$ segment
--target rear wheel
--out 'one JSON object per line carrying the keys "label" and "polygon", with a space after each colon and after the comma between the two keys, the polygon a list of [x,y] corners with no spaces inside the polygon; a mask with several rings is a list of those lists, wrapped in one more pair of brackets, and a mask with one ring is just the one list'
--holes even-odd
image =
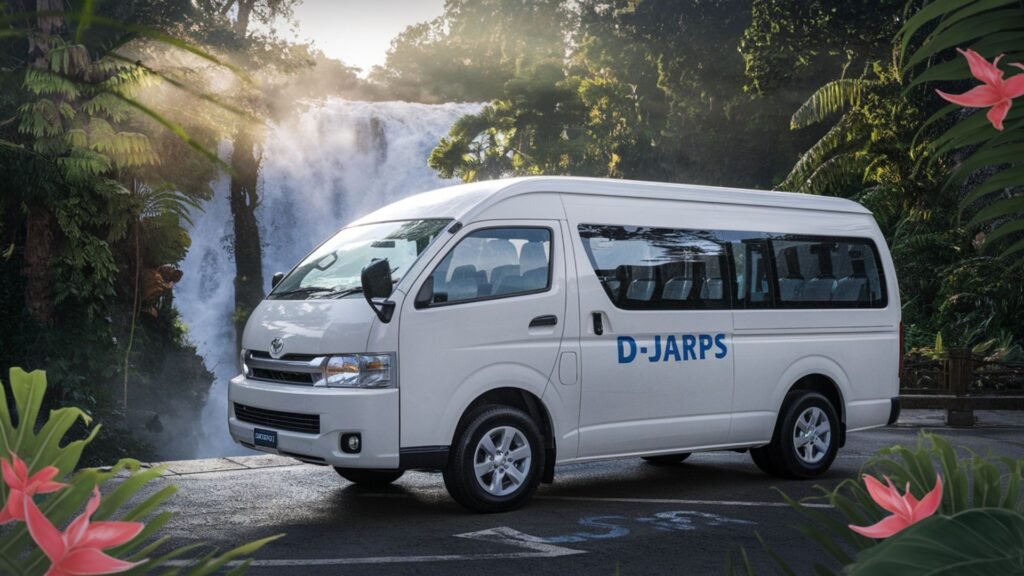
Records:
{"label": "rear wheel", "polygon": [[751,450],[752,459],[759,468],[769,474],[789,478],[811,478],[824,473],[829,469],[837,454],[840,423],[835,407],[821,394],[810,391],[795,391],[788,396],[776,426],[771,444]]}
{"label": "rear wheel", "polygon": [[404,474],[404,470],[388,470],[364,469],[333,467],[339,475],[353,483],[368,486],[382,486],[387,485],[397,480]]}
{"label": "rear wheel", "polygon": [[505,406],[488,406],[475,413],[457,435],[448,464],[443,472],[446,487],[451,496],[461,505],[478,512],[499,512],[513,510],[523,505],[532,495],[539,484],[545,460],[543,439],[535,422],[524,412],[516,408]]}
{"label": "rear wheel", "polygon": [[643,460],[651,464],[658,465],[672,465],[680,463],[687,459],[692,453],[679,453],[677,454],[673,454],[653,456],[643,457]]}

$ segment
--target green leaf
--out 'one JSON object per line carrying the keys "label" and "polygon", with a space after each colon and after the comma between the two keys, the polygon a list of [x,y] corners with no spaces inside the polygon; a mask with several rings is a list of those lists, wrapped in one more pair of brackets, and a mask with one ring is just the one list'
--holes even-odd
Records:
{"label": "green leaf", "polygon": [[[937,0],[927,4],[913,15],[899,32],[900,42],[900,59],[904,58],[908,45],[920,29],[933,20],[948,17],[970,4],[961,0]],[[991,8],[1016,4],[1018,0],[991,0],[985,4],[991,4]]]}
{"label": "green leaf", "polygon": [[1024,161],[1024,137],[1018,142],[995,148],[989,147],[988,143],[959,164],[944,186],[948,189],[957,187],[973,173],[977,170],[987,167]]}
{"label": "green leaf", "polygon": [[911,576],[920,575],[941,576],[991,576],[995,574],[1020,574],[1024,565],[1024,516],[1014,511],[994,508],[984,508],[964,511],[951,517],[933,516],[910,527],[874,547],[861,552],[856,563],[847,567],[849,576]]}
{"label": "green leaf", "polygon": [[981,223],[1005,217],[1010,217],[1024,212],[1024,196],[1016,196],[1011,198],[999,199],[980,211],[967,223],[966,227],[971,228]]}
{"label": "green leaf", "polygon": [[974,40],[984,37],[990,40],[997,36],[1006,36],[1008,31],[1024,30],[1024,11],[1016,9],[1010,9],[1001,11],[979,15],[962,22],[939,35],[928,38],[918,50],[907,60],[905,67],[909,68],[938,53],[949,48],[971,46]]}
{"label": "green leaf", "polygon": [[992,193],[1001,192],[1010,188],[1024,186],[1024,163],[1010,168],[1000,171],[988,178],[981,184],[972,189],[970,193],[965,196],[961,203],[961,210],[965,209],[975,202]]}
{"label": "green leaf", "polygon": [[812,94],[793,115],[791,121],[791,129],[803,128],[823,121],[830,116],[847,108],[859,105],[867,92],[881,85],[879,81],[860,79],[841,79],[827,83]]}

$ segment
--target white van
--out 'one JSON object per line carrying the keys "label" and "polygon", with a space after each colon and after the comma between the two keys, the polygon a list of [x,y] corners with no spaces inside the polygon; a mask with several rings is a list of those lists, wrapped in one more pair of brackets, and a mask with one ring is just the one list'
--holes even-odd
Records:
{"label": "white van", "polygon": [[678,463],[695,451],[749,449],[756,465],[769,474],[805,478],[827,471],[848,432],[890,424],[897,418],[901,332],[899,292],[889,250],[869,210],[843,199],[773,192],[584,178],[535,177],[461,185],[416,195],[385,207],[343,228],[286,275],[274,277],[274,289],[252,314],[243,335],[242,374],[230,382],[229,425],[233,439],[245,446],[335,468],[343,477],[357,483],[389,483],[410,469],[441,470],[451,497],[472,510],[501,511],[521,506],[542,482],[551,482],[557,464],[639,456],[658,464]]}

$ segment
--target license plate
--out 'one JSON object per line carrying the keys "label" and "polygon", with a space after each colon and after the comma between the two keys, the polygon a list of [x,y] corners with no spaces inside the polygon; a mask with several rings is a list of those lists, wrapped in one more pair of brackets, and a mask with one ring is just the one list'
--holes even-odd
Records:
{"label": "license plate", "polygon": [[254,431],[254,444],[258,446],[270,447],[271,448],[276,448],[278,443],[277,432],[275,431],[256,428]]}

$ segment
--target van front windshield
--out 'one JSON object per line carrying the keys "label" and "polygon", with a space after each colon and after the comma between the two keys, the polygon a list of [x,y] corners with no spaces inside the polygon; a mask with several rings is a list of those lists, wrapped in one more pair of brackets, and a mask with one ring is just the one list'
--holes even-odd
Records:
{"label": "van front windshield", "polygon": [[276,286],[267,299],[301,299],[338,298],[361,293],[361,272],[369,263],[386,258],[390,264],[393,283],[397,283],[450,220],[446,219],[424,219],[370,224],[345,228],[310,254]]}

